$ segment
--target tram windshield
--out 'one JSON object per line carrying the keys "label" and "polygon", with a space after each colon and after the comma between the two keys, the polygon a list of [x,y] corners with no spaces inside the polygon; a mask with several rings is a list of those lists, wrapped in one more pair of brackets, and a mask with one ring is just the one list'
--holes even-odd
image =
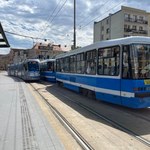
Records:
{"label": "tram windshield", "polygon": [[54,62],[47,62],[47,70],[49,71],[53,71],[54,69]]}
{"label": "tram windshield", "polygon": [[[150,78],[150,45],[144,44],[133,44],[129,46],[124,48],[123,57],[123,77],[125,78],[142,79],[146,79]],[[131,49],[130,50],[130,51],[127,50]]]}
{"label": "tram windshield", "polygon": [[28,62],[28,70],[31,71],[39,71],[39,63],[35,61],[30,61],[32,62]]}

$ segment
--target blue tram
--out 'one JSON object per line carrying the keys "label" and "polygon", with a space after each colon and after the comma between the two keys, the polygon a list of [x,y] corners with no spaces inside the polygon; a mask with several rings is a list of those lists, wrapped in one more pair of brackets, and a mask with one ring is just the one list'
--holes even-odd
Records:
{"label": "blue tram", "polygon": [[26,81],[36,81],[40,79],[40,63],[39,65],[40,61],[37,59],[28,59],[24,61],[19,63],[15,64],[8,65],[8,75],[16,76],[21,78]]}
{"label": "blue tram", "polygon": [[61,84],[65,87],[72,90],[76,91],[85,95],[91,94],[95,96],[96,99],[120,105],[132,108],[141,108],[150,107],[150,37],[126,37],[128,38],[123,38],[112,40],[98,42],[88,46],[56,56],[56,81]]}
{"label": "blue tram", "polygon": [[55,65],[55,59],[47,59],[40,62],[40,73],[41,79],[51,82],[56,82],[56,78]]}

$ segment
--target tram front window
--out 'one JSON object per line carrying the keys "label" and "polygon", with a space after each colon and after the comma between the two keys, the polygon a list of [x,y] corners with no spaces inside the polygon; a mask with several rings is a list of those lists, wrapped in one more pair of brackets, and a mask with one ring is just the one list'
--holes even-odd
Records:
{"label": "tram front window", "polygon": [[47,70],[49,71],[53,71],[53,62],[48,62],[47,65]]}
{"label": "tram front window", "polygon": [[38,62],[37,62],[31,61],[33,62],[28,62],[28,70],[31,71],[39,71],[39,66]]}
{"label": "tram front window", "polygon": [[130,47],[130,63],[129,67],[131,71],[131,77],[134,79],[146,79],[150,78],[150,45],[142,44],[132,44]]}

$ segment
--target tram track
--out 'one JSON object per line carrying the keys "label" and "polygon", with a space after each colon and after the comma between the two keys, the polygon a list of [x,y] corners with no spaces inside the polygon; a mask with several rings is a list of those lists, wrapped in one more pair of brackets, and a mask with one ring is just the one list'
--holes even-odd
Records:
{"label": "tram track", "polygon": [[63,94],[59,93],[57,93],[64,97],[68,100],[72,102],[81,107],[87,111],[91,113],[97,117],[107,122],[108,124],[109,122],[112,126],[116,127],[121,130],[127,133],[136,139],[149,147],[150,147],[150,141],[144,138],[143,138],[137,134],[133,131],[132,131],[125,127],[113,120],[108,118],[108,117],[105,116],[99,113],[87,106],[82,104],[82,103],[79,102],[71,99],[67,96]]}
{"label": "tram track", "polygon": [[63,96],[70,101],[81,107],[87,111],[91,113],[97,117],[107,122],[108,124],[109,122],[112,126],[116,127],[121,130],[129,134],[133,137],[141,142],[146,145],[150,147],[150,141],[144,138],[143,138],[134,132],[125,127],[113,120],[112,120],[105,116],[95,111],[89,107],[84,105],[81,103],[73,100],[66,96],[61,94]]}
{"label": "tram track", "polygon": [[[116,105],[114,107],[119,110],[121,111],[125,111],[127,113],[131,114],[136,117],[139,118],[140,118],[148,122],[150,122],[150,115],[145,116],[145,114],[150,114],[150,108],[145,109],[147,108],[142,109],[143,113],[142,114],[144,115],[139,114],[139,108],[138,110],[134,109],[136,110],[129,108],[123,107],[119,108],[121,107]],[[44,81],[40,81],[42,85],[43,84],[49,85],[50,84]],[[141,109],[140,112],[141,114]]]}
{"label": "tram track", "polygon": [[94,150],[94,148],[85,140],[87,139],[84,139],[80,133],[71,125],[59,111],[49,103],[45,97],[39,92],[37,90],[32,84],[30,84],[35,91],[39,94],[48,106],[53,113],[58,119],[65,127],[72,135],[79,144],[84,150]]}
{"label": "tram track", "polygon": [[[93,115],[99,118],[100,119],[101,119],[110,124],[110,125],[115,127],[125,132],[136,139],[137,140],[147,146],[150,147],[150,141],[142,137],[133,131],[129,129],[117,122],[98,112],[94,110],[88,106],[87,106],[83,104],[78,101],[72,99],[67,96],[65,95],[67,94],[64,94],[56,89],[52,89],[55,90],[56,93],[63,97],[68,101],[77,105],[83,109],[87,111]],[[46,101],[47,105],[50,105],[46,99],[38,92],[43,98]],[[32,86],[34,89],[36,88],[32,85]],[[55,111],[59,113],[57,114],[60,114],[57,110]],[[63,118],[65,119],[64,116]],[[147,121],[149,121],[148,119]]]}

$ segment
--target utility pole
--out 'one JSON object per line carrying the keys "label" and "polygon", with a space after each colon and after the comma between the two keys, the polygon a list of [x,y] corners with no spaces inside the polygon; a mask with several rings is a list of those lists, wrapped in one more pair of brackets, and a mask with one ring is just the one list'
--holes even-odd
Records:
{"label": "utility pole", "polygon": [[74,0],[74,38],[73,42],[74,40],[73,47],[75,50],[76,46],[76,0]]}

